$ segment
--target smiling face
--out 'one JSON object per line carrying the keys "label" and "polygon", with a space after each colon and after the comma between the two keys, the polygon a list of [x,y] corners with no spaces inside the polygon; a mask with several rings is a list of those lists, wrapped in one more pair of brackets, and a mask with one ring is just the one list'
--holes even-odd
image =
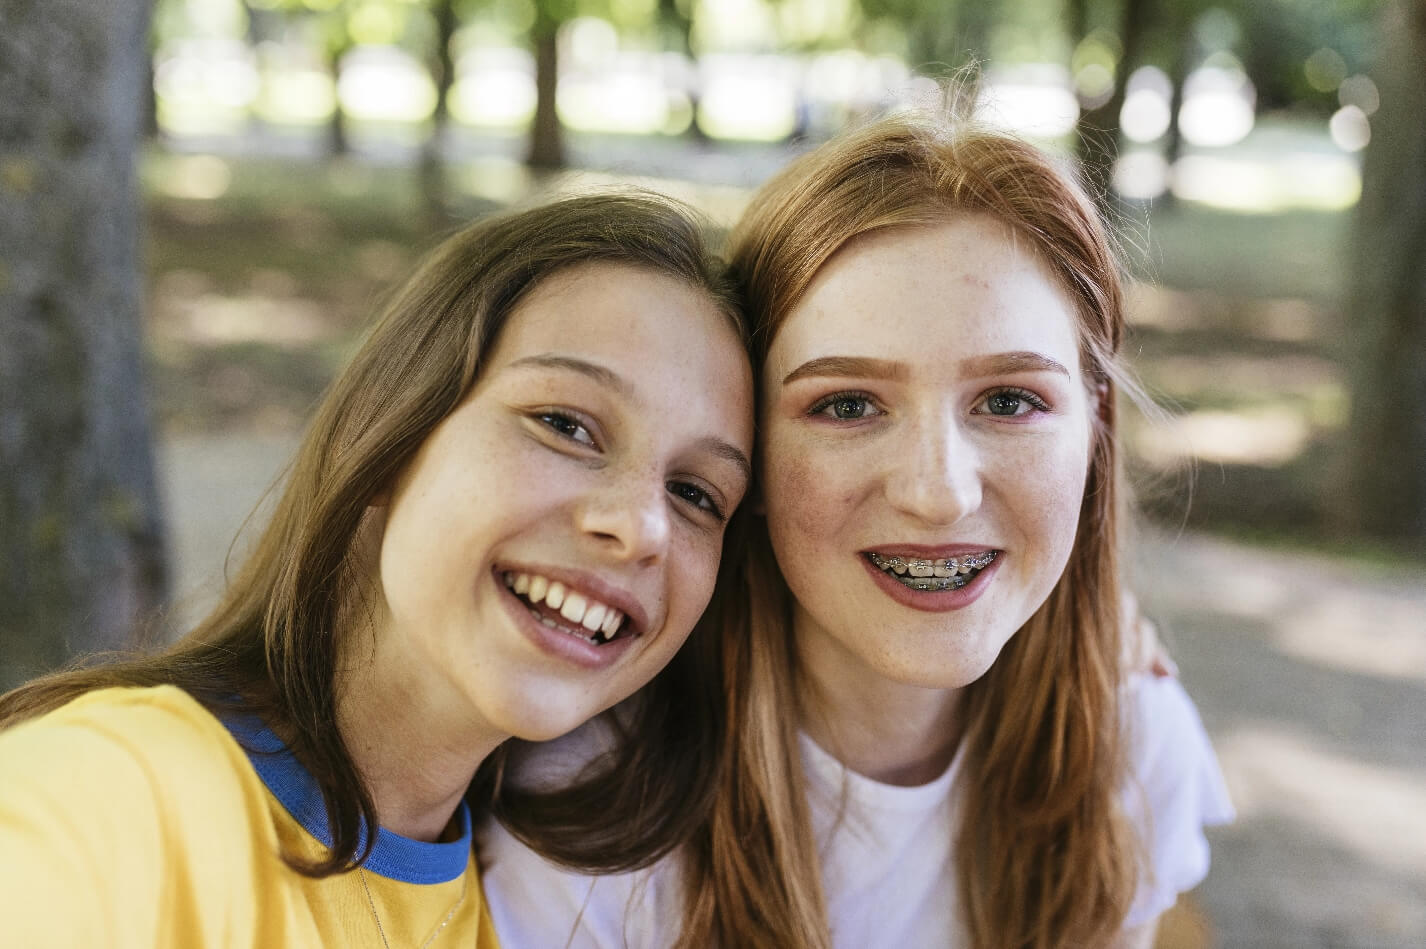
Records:
{"label": "smiling face", "polygon": [[894,683],[954,690],[984,675],[1006,642],[1048,597],[1071,553],[1087,473],[1092,402],[1082,378],[1074,312],[1067,297],[1027,247],[998,222],[981,215],[959,215],[938,226],[894,228],[856,238],[830,259],[777,330],[763,373],[764,491],[768,525],[779,566],[795,598],[794,629],[799,654],[813,676],[869,685]]}
{"label": "smiling face", "polygon": [[562,734],[637,690],[671,659],[708,603],[720,558],[725,521],[746,492],[752,437],[752,374],[735,330],[705,293],[669,276],[621,264],[595,263],[564,269],[535,287],[512,312],[469,395],[427,438],[390,493],[380,545],[377,670],[407,682],[411,693],[484,729],[538,741]]}

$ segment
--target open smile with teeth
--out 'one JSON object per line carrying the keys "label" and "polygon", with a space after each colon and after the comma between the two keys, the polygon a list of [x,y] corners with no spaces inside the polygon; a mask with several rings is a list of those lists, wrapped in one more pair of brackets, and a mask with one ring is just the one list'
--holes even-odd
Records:
{"label": "open smile with teeth", "polygon": [[562,583],[535,574],[507,571],[501,574],[504,583],[527,607],[533,616],[544,625],[582,639],[596,645],[602,645],[619,637],[627,625],[623,613],[586,595],[570,589]]}
{"label": "open smile with teeth", "polygon": [[982,552],[953,558],[928,560],[883,555],[871,552],[865,555],[871,563],[909,588],[924,592],[936,592],[958,589],[965,586],[983,569],[998,557],[999,550],[987,550]]}

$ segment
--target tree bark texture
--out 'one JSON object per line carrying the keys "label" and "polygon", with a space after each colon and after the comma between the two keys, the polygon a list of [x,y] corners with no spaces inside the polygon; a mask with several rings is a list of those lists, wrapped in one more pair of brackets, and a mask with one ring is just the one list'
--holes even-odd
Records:
{"label": "tree bark texture", "polygon": [[0,686],[51,667],[74,653],[127,646],[138,623],[161,603],[165,585],[161,522],[142,372],[139,207],[135,154],[142,130],[149,0],[6,0],[0,7]]}
{"label": "tree bark texture", "polygon": [[1426,0],[1397,0],[1385,12],[1377,81],[1382,106],[1371,120],[1372,139],[1364,160],[1362,197],[1358,207],[1352,254],[1352,287],[1346,312],[1349,343],[1353,351],[1351,420],[1345,445],[1348,462],[1347,505],[1359,530],[1426,551],[1426,122],[1426,5]]}

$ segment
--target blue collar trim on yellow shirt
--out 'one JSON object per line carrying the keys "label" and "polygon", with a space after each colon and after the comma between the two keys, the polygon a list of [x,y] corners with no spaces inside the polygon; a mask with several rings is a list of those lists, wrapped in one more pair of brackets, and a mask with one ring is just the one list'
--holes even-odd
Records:
{"label": "blue collar trim on yellow shirt", "polygon": [[[332,845],[326,809],[316,781],[274,733],[255,716],[233,716],[223,722],[247,754],[252,765],[268,789],[300,825],[326,846]],[[408,838],[379,827],[376,843],[363,866],[370,872],[399,881],[421,884],[441,883],[456,879],[465,871],[472,852],[472,827],[468,806],[462,801],[457,812],[460,834],[457,840],[444,843],[431,843]]]}

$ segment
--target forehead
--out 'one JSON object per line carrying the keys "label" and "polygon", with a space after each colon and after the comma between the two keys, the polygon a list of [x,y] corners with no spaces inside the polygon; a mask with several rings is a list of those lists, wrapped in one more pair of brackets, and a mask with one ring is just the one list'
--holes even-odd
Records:
{"label": "forehead", "polygon": [[701,405],[722,413],[745,413],[750,374],[747,352],[731,322],[707,291],[665,273],[624,263],[596,262],[571,266],[548,277],[532,289],[511,312],[486,362],[484,373],[493,374],[515,362],[533,356],[579,359],[606,368],[636,402],[651,404],[677,399],[690,410]]}
{"label": "forehead", "polygon": [[828,355],[862,355],[920,363],[937,363],[996,352],[1029,351],[1048,354],[1072,369],[1078,369],[1078,329],[1073,304],[1030,243],[990,216],[966,213],[933,225],[891,228],[855,237],[827,261],[779,328],[769,355],[769,371],[775,371],[773,360],[799,362]]}
{"label": "forehead", "polygon": [[555,346],[614,357],[655,351],[674,356],[677,363],[698,364],[702,346],[712,350],[711,356],[746,357],[730,321],[707,291],[674,276],[644,267],[616,262],[592,262],[569,266],[542,280],[524,296],[509,315],[490,359],[491,364],[516,358],[515,350]]}

